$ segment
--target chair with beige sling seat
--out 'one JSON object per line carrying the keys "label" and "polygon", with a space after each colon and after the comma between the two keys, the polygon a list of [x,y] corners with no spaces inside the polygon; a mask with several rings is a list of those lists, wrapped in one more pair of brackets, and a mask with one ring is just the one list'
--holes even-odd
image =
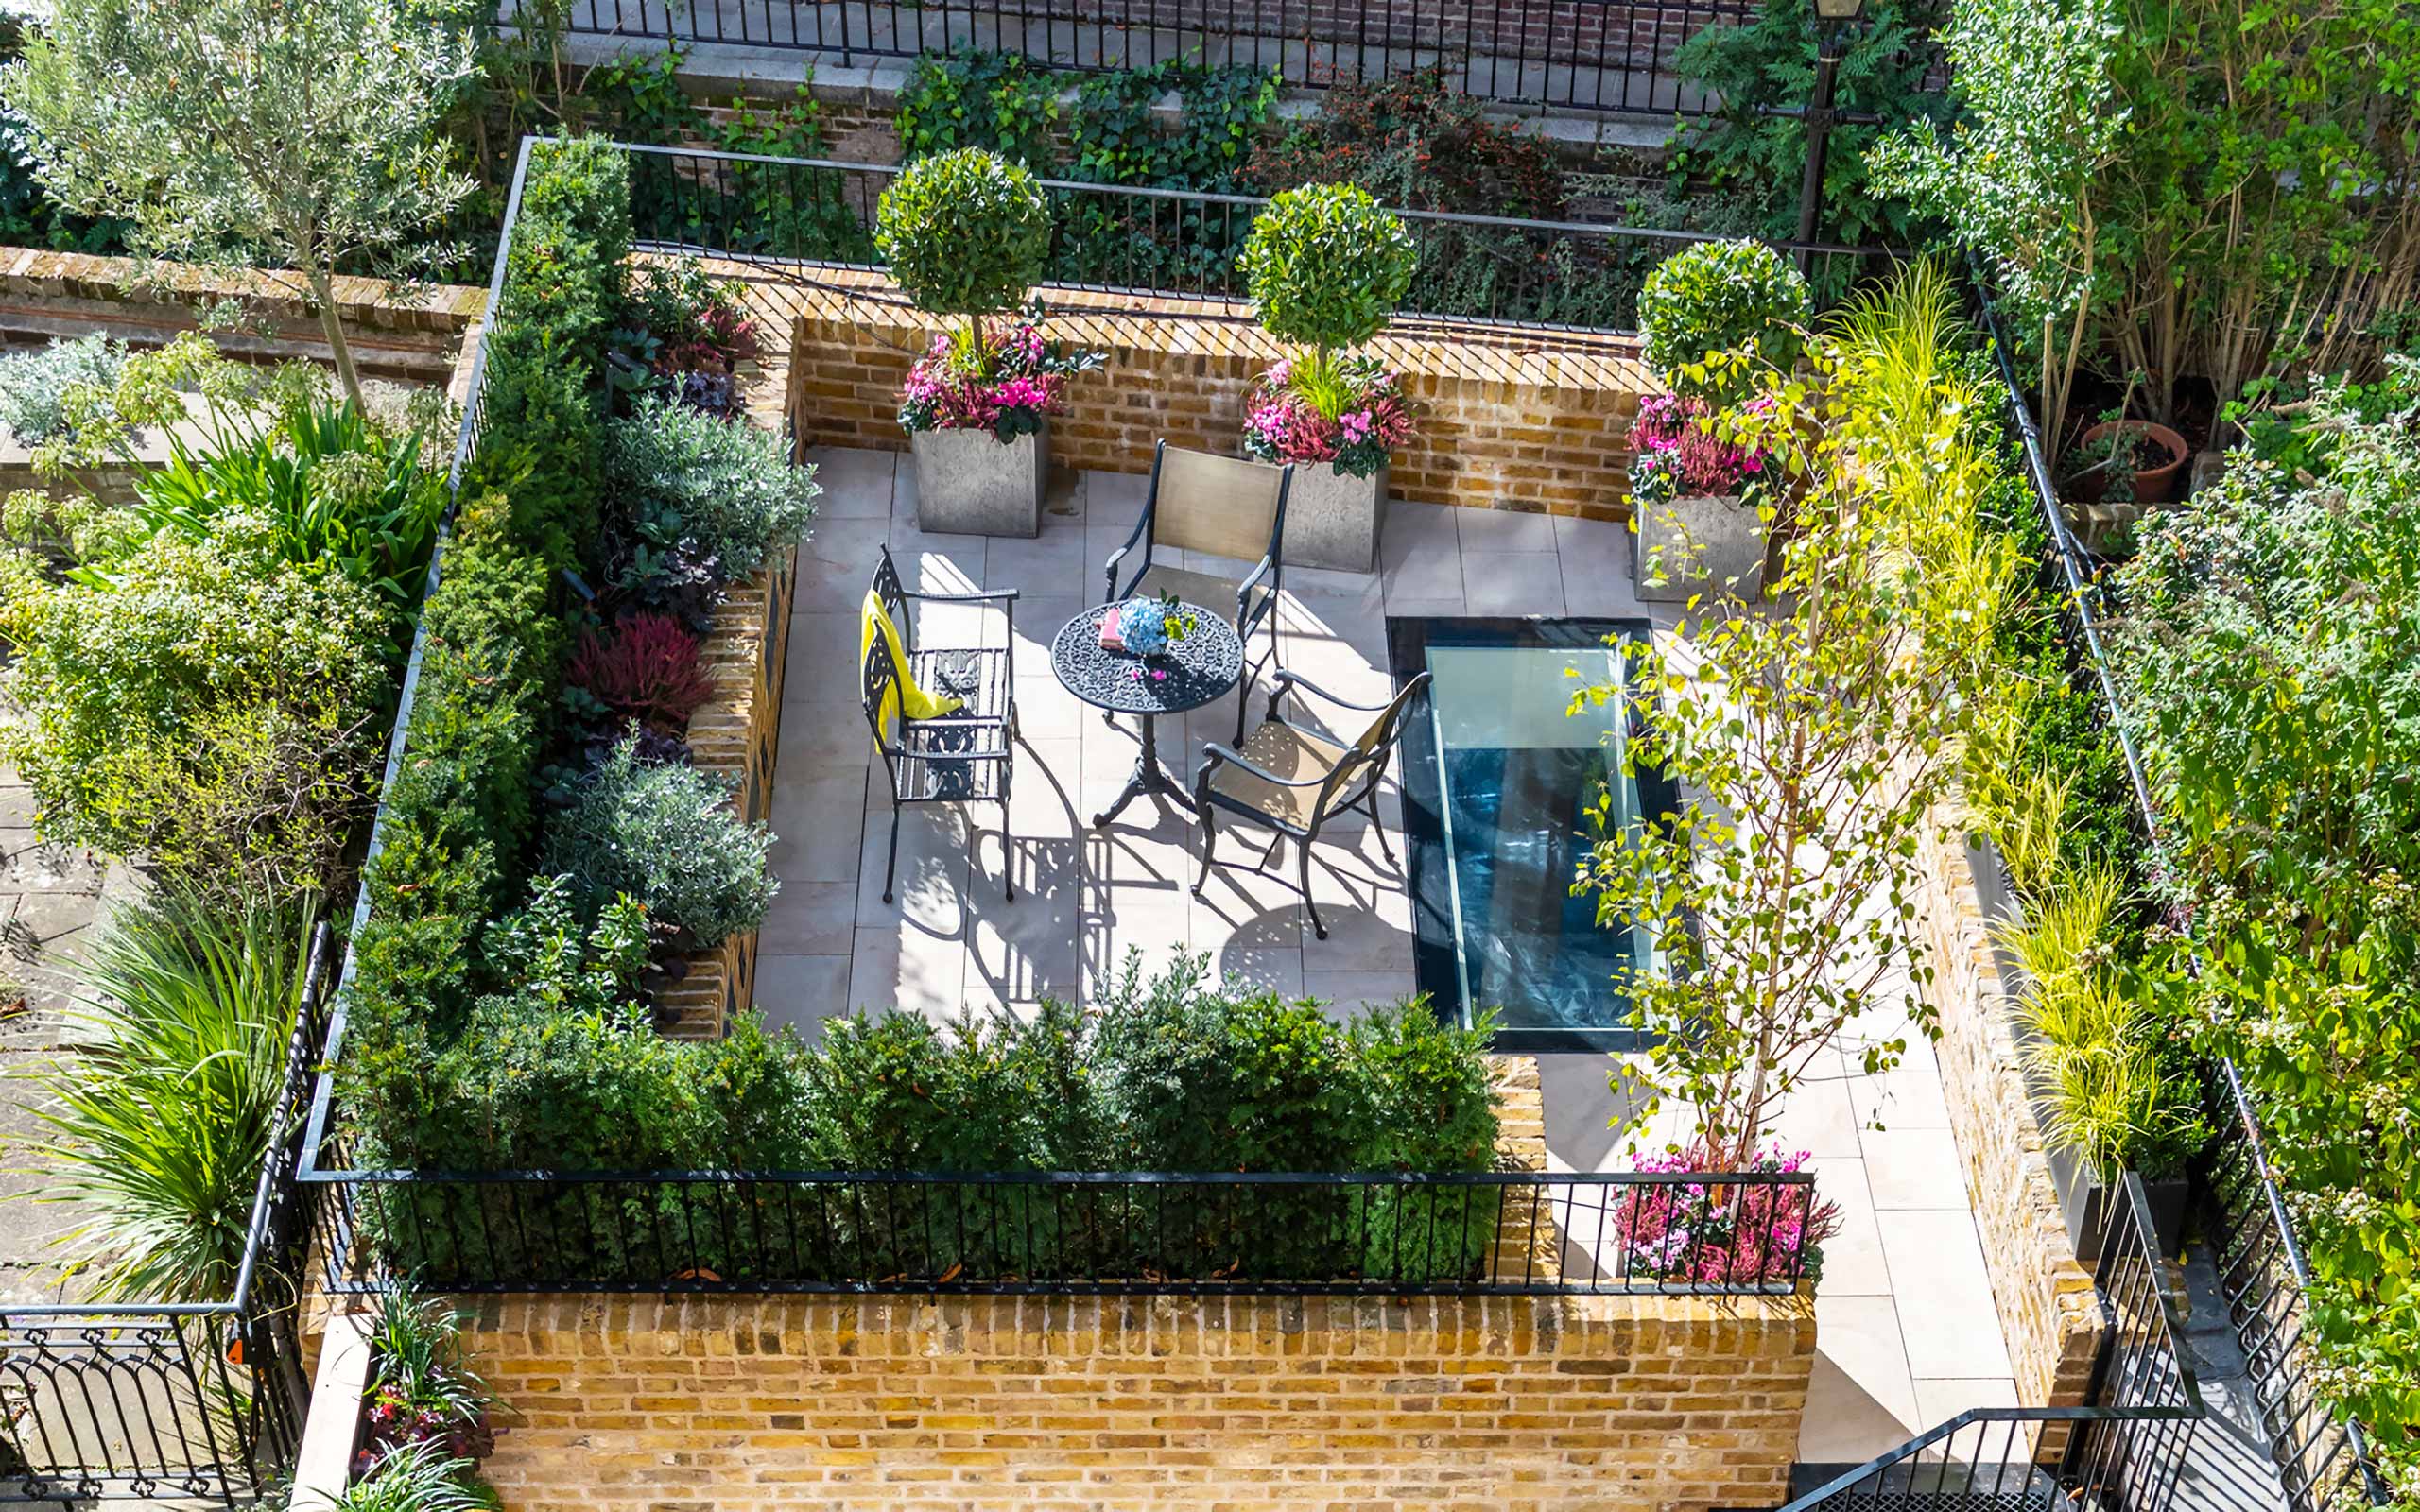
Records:
{"label": "chair with beige sling seat", "polygon": [[[1276,609],[1283,577],[1281,544],[1293,468],[1169,447],[1164,440],[1156,444],[1151,479],[1142,514],[1131,538],[1106,560],[1106,603],[1165,593],[1219,612],[1234,607],[1234,626],[1244,647],[1244,674],[1237,692],[1237,739],[1243,735],[1243,708],[1256,679],[1277,659]],[[1183,566],[1170,558],[1179,549],[1256,563],[1240,581]],[[1255,655],[1254,634],[1265,630],[1264,644]]]}
{"label": "chair with beige sling seat", "polygon": [[[1396,864],[1375,804],[1375,794],[1399,740],[1409,707],[1428,685],[1431,674],[1423,670],[1383,705],[1357,704],[1326,693],[1296,674],[1278,670],[1264,719],[1234,747],[1206,744],[1195,782],[1195,804],[1202,834],[1201,868],[1192,890],[1199,897],[1208,881],[1216,840],[1216,811],[1222,810],[1276,831],[1270,851],[1290,837],[1297,845],[1299,885],[1319,939],[1328,936],[1310,891],[1310,849],[1327,823],[1356,809],[1369,816],[1390,867]],[[1336,708],[1376,714],[1360,735],[1349,744],[1282,716],[1281,708],[1288,694],[1308,694]]]}

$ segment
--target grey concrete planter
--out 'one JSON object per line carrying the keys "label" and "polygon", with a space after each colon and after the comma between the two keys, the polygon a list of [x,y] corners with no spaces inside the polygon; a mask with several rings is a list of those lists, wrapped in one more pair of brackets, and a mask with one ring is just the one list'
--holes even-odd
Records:
{"label": "grey concrete planter", "polygon": [[1039,431],[1002,443],[987,429],[945,429],[916,432],[911,438],[917,483],[918,527],[925,532],[1025,537],[1038,536],[1047,465],[1047,422]]}
{"label": "grey concrete planter", "polygon": [[[1637,597],[1643,601],[1678,602],[1702,593],[1754,598],[1760,594],[1767,550],[1767,528],[1754,507],[1738,496],[1681,496],[1658,505],[1635,505],[1634,577]],[[1661,576],[1663,582],[1650,583],[1651,576]]]}
{"label": "grey concrete planter", "polygon": [[1375,572],[1388,498],[1391,468],[1383,466],[1370,478],[1341,474],[1330,463],[1296,463],[1288,494],[1283,541],[1284,561],[1288,565],[1360,573]]}

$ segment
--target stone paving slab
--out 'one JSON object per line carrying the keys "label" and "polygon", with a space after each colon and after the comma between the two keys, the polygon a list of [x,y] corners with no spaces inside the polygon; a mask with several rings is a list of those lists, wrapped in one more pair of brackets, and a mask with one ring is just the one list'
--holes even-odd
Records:
{"label": "stone paving slab", "polygon": [[[1022,1009],[1048,991],[1092,995],[1135,948],[1152,964],[1181,946],[1246,981],[1354,1005],[1399,1001],[1412,990],[1412,933],[1404,880],[1365,824],[1316,848],[1313,882],[1331,936],[1316,939],[1288,883],[1223,867],[1200,901],[1188,893],[1200,854],[1189,816],[1142,800],[1104,831],[1084,822],[1132,768],[1134,737],[1053,692],[1045,648],[1061,623],[1100,596],[1099,559],[1123,541],[1141,507],[1141,479],[1100,473],[1061,479],[1035,541],[930,535],[915,529],[912,464],[891,453],[818,451],[828,496],[798,587],[772,816],[784,894],[762,937],[758,1005],[812,1037],[834,1007],[903,1007],[947,1021],[969,1009]],[[1806,1460],[1858,1463],[1903,1444],[1944,1404],[1984,1405],[2013,1396],[2012,1373],[1941,1105],[1940,1074],[1927,1052],[1883,1078],[1853,1074],[1851,1056],[1830,1057],[1782,1118],[1787,1140],[1817,1156],[1820,1190],[1841,1206],[1844,1225],[1818,1290],[1821,1353],[1801,1447]],[[1024,718],[1008,852],[1021,896],[1005,903],[996,806],[911,808],[903,819],[896,904],[880,900],[890,808],[850,680],[818,670],[855,656],[857,600],[884,541],[910,584],[939,591],[1016,587],[1020,711]],[[1575,613],[1651,620],[1670,646],[1675,614],[1634,597],[1628,534],[1618,525],[1405,504],[1391,506],[1377,575],[1287,573],[1285,664],[1351,698],[1388,691],[1384,626],[1388,614]],[[1627,1170],[1633,1131],[1609,1086],[1606,1057],[1541,1057],[1549,1161],[1559,1170]],[[1185,772],[1203,740],[1232,734],[1231,703],[1161,725],[1163,759]],[[1381,803],[1394,857],[1402,857],[1399,802],[1390,784]],[[1246,833],[1221,841],[1228,862],[1249,862],[1259,847]],[[1681,1132],[1670,1108],[1639,1141],[1654,1148]],[[1007,628],[975,615],[951,633]]]}

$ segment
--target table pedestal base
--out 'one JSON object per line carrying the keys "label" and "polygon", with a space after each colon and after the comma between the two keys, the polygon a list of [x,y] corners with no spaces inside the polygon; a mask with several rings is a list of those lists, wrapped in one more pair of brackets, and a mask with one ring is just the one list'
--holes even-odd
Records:
{"label": "table pedestal base", "polygon": [[1159,759],[1156,747],[1156,715],[1139,714],[1141,744],[1133,773],[1120,794],[1105,811],[1094,816],[1091,821],[1094,827],[1104,827],[1113,821],[1133,800],[1148,794],[1166,795],[1183,800],[1188,796],[1186,790],[1171,777]]}

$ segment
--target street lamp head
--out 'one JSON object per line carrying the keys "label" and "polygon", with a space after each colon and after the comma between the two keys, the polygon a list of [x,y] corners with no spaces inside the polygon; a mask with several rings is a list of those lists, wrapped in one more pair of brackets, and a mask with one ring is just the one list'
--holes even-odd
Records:
{"label": "street lamp head", "polygon": [[1823,20],[1832,22],[1853,21],[1860,15],[1864,7],[1864,0],[1815,0],[1816,14]]}

